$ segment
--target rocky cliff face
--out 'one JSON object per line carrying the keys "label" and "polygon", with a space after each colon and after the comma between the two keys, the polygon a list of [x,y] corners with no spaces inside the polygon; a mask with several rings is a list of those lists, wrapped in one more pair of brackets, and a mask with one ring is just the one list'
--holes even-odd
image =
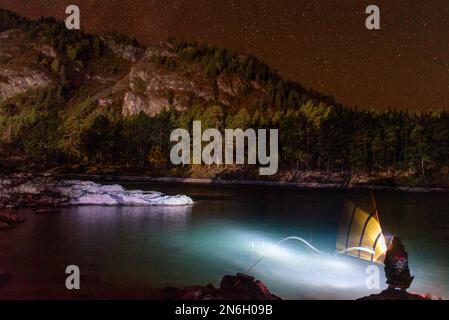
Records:
{"label": "rocky cliff face", "polygon": [[[258,83],[246,81],[236,74],[221,74],[215,77],[207,76],[204,70],[204,66],[197,62],[187,61],[180,58],[168,44],[148,47],[144,49],[139,46],[128,43],[122,43],[110,36],[105,36],[101,39],[115,56],[131,64],[128,72],[120,79],[116,78],[109,82],[109,89],[100,91],[93,97],[103,106],[105,101],[118,101],[122,106],[122,114],[126,116],[138,113],[142,111],[152,116],[171,106],[180,111],[184,111],[195,104],[212,103],[216,102],[225,106],[238,105],[250,95],[260,95],[263,91]],[[32,89],[47,87],[56,78],[49,67],[57,56],[55,49],[41,35],[29,40],[24,30],[14,29],[0,33],[0,101],[4,100]],[[84,82],[96,82],[104,85],[103,79],[111,80],[110,75],[105,75],[100,71],[94,74],[89,70],[84,70]],[[169,67],[158,62],[162,59],[169,59],[171,64]]]}
{"label": "rocky cliff face", "polygon": [[18,70],[9,69],[6,67],[0,70],[0,101],[14,96],[18,94],[23,93],[31,89],[44,88],[48,86],[52,79],[44,73],[36,70],[30,69],[23,67]]}
{"label": "rocky cliff face", "polygon": [[[260,91],[260,86],[256,83],[248,83],[236,74],[222,75],[215,77],[207,77],[202,66],[197,63],[185,62],[167,48],[149,47],[143,57],[133,65],[127,78],[128,86],[123,95],[123,115],[137,114],[142,111],[153,116],[170,106],[180,111],[184,111],[196,103],[207,103],[216,102],[228,106],[234,103],[240,103],[245,94],[244,92],[247,87],[254,92]],[[175,67],[169,68],[159,65],[154,61],[161,57],[170,59]]]}
{"label": "rocky cliff face", "polygon": [[132,62],[135,62],[141,58],[145,50],[138,46],[131,44],[121,43],[115,39],[111,36],[103,36],[102,39],[107,46],[119,57]]}
{"label": "rocky cliff face", "polygon": [[51,81],[51,76],[41,68],[42,63],[47,62],[56,57],[54,49],[43,41],[42,37],[31,40],[27,38],[25,32],[17,29],[13,29],[0,33],[0,101],[14,96],[32,89],[47,87]]}

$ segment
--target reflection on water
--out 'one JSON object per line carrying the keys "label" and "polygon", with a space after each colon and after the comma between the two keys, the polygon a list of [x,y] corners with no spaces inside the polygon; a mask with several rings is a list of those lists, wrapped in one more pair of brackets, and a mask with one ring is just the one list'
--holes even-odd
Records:
{"label": "reflection on water", "polygon": [[[101,207],[97,206],[65,208],[60,215],[36,216],[22,210],[27,219],[26,223],[11,231],[0,233],[0,269],[8,269],[14,277],[10,282],[0,287],[0,297],[71,297],[64,289],[65,266],[76,263],[81,269],[81,297],[109,297],[113,291],[115,297],[147,297],[148,288],[155,288],[212,283],[218,285],[223,275],[245,271],[262,256],[266,256],[250,273],[265,282],[272,291],[284,298],[295,299],[307,298],[352,299],[380,290],[368,290],[365,284],[367,277],[366,269],[371,263],[334,253],[340,215],[345,198],[356,196],[355,191],[308,191],[293,189],[266,187],[180,185],[164,184],[127,185],[135,189],[157,190],[169,194],[189,194],[196,202],[193,207]],[[445,211],[449,206],[447,194],[414,194],[387,192],[377,192],[378,208],[383,230],[388,234],[401,234],[409,252],[411,268],[415,278],[411,290],[422,293],[431,292],[436,295],[449,297],[449,261],[447,247],[449,243],[447,215]],[[300,236],[324,253],[318,254],[299,242],[287,242],[278,247],[273,245],[287,236]],[[381,265],[381,289],[386,287]]]}

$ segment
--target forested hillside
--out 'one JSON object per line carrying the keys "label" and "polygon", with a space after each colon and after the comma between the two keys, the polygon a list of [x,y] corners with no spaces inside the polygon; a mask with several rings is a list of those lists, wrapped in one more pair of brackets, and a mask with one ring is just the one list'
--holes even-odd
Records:
{"label": "forested hillside", "polygon": [[358,174],[402,179],[405,184],[439,185],[447,179],[449,160],[449,113],[443,110],[425,113],[408,110],[401,111],[393,110],[380,111],[349,108],[338,104],[331,98],[284,79],[276,72],[255,57],[210,45],[185,42],[173,38],[158,46],[145,47],[136,40],[119,34],[95,35],[66,29],[63,23],[51,18],[34,21],[20,17],[8,11],[0,10],[0,152],[3,159],[25,160],[46,168],[61,168],[78,172],[149,173],[156,175],[226,177],[247,177],[251,168],[174,167],[170,162],[170,132],[177,127],[190,129],[194,120],[201,120],[203,128],[280,128],[280,175],[274,179],[301,179],[300,172],[320,172],[328,179],[335,175],[350,177]]}

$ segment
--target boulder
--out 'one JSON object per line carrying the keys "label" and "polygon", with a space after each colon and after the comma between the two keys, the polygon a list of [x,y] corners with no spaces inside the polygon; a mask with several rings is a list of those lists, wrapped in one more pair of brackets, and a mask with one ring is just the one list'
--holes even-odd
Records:
{"label": "boulder", "polygon": [[8,224],[13,224],[22,223],[26,220],[25,219],[23,216],[12,214],[0,214],[0,222],[2,222]]}
{"label": "boulder", "polygon": [[357,300],[429,300],[427,297],[416,294],[410,293],[404,290],[400,290],[389,288],[377,294],[373,294],[359,299]]}
{"label": "boulder", "polygon": [[128,190],[119,185],[103,185],[88,181],[82,181],[72,180],[70,181],[61,181],[57,188],[59,194],[68,198],[71,205],[108,205],[112,206],[116,205],[133,206],[151,206],[155,205],[162,206],[184,206],[193,204],[193,200],[189,197],[185,195],[178,195],[170,196],[157,192],[152,191]]}
{"label": "boulder", "polygon": [[12,225],[8,223],[0,222],[0,231],[9,230],[13,228],[13,226]]}
{"label": "boulder", "polygon": [[224,276],[220,284],[220,288],[216,288],[210,284],[206,286],[193,286],[182,289],[172,288],[167,288],[162,291],[166,299],[173,300],[281,300],[281,298],[271,293],[265,284],[251,276],[240,273],[236,275],[228,275]]}
{"label": "boulder", "polygon": [[280,298],[270,292],[267,286],[262,282],[249,275],[239,273],[234,276],[228,275],[223,278],[220,285],[220,289],[225,296],[233,299],[256,300],[280,300]]}
{"label": "boulder", "polygon": [[[0,172],[0,197],[2,201],[2,205],[8,208],[25,207],[36,207],[35,213],[52,213],[60,211],[53,208],[69,205],[114,205],[137,206],[184,206],[193,204],[193,200],[189,197],[185,195],[165,195],[159,192],[135,190],[127,190],[119,185],[103,185],[88,181],[79,181],[75,180],[67,181],[58,181],[52,177],[41,175],[26,175],[22,173],[9,174],[8,176],[2,177]],[[24,220],[18,218],[11,222],[16,223]],[[9,219],[5,221],[10,223]]]}

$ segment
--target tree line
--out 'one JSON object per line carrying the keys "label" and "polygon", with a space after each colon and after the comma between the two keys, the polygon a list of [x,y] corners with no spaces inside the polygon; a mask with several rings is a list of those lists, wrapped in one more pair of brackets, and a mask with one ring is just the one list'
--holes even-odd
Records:
{"label": "tree line", "polygon": [[250,112],[244,108],[232,113],[220,105],[203,106],[197,105],[182,113],[171,108],[152,118],[143,112],[125,117],[114,117],[106,112],[99,114],[77,129],[77,135],[73,138],[73,127],[68,127],[59,119],[58,106],[62,98],[58,96],[58,90],[55,86],[47,92],[36,92],[34,96],[27,95],[29,108],[17,110],[12,106],[3,105],[0,120],[4,130],[6,121],[21,123],[12,134],[13,138],[7,141],[3,138],[3,144],[9,143],[10,149],[22,152],[36,161],[44,161],[63,164],[117,165],[166,169],[171,167],[169,159],[171,144],[169,140],[171,131],[176,128],[184,128],[192,132],[192,121],[201,120],[203,129],[216,128],[223,132],[227,128],[279,128],[280,168],[302,171],[323,171],[328,173],[361,172],[375,173],[391,171],[407,171],[422,176],[429,175],[447,170],[449,163],[449,113],[445,111],[433,112],[424,112],[358,110],[319,104],[309,101],[295,109]]}
{"label": "tree line", "polygon": [[[384,111],[362,111],[318,105],[308,102],[296,110],[250,113],[244,108],[233,114],[228,114],[225,108],[217,105],[206,108],[197,107],[185,112],[179,112],[173,109],[164,112],[153,119],[142,113],[125,118],[114,124],[104,116],[98,117],[86,133],[81,148],[91,147],[88,158],[94,162],[107,160],[113,163],[120,162],[139,166],[154,165],[161,167],[169,167],[170,131],[175,128],[184,128],[192,132],[192,121],[201,120],[203,129],[216,128],[224,132],[224,128],[278,128],[280,136],[280,168],[302,171],[323,171],[328,173],[361,172],[375,173],[393,171],[407,171],[423,176],[447,170],[449,162],[449,113],[443,111],[425,113],[388,110]],[[117,151],[111,151],[113,147],[118,147]]]}

